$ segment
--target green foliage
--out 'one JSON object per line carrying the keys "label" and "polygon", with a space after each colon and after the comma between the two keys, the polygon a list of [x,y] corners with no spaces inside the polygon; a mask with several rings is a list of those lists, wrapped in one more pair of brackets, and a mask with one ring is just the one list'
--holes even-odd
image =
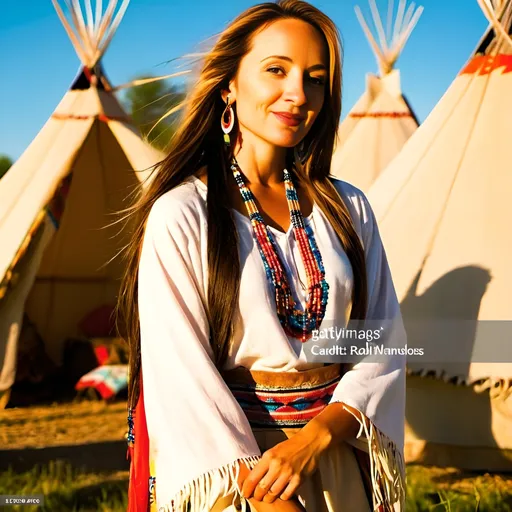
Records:
{"label": "green foliage", "polygon": [[0,155],[0,178],[2,178],[12,165],[13,163],[11,159],[8,156],[4,155]]}
{"label": "green foliage", "polygon": [[[139,128],[143,136],[152,144],[159,149],[164,149],[167,145],[175,130],[179,117],[179,113],[172,114],[160,122],[158,121],[173,107],[182,102],[185,97],[185,92],[176,86],[170,84],[163,80],[162,80],[130,88],[125,94],[123,102],[134,122]],[[137,79],[152,78],[146,76]]]}

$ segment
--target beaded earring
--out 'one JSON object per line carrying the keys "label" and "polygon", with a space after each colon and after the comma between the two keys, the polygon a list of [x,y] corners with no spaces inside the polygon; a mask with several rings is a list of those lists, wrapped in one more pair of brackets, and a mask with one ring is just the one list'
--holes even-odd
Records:
{"label": "beaded earring", "polygon": [[221,127],[224,134],[224,141],[226,146],[229,147],[230,145],[230,139],[229,134],[234,126],[235,116],[234,112],[231,105],[229,101],[229,94],[227,97],[226,107],[222,114],[221,119]]}

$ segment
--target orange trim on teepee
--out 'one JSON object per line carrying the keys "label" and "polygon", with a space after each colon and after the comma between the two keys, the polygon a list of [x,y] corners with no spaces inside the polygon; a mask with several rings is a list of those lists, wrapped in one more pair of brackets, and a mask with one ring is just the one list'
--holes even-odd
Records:
{"label": "orange trim on teepee", "polygon": [[502,54],[496,55],[475,56],[460,73],[460,75],[469,74],[487,75],[498,69],[503,68],[502,73],[503,74],[512,72],[512,55]]}
{"label": "orange trim on teepee", "polygon": [[409,112],[369,112],[365,113],[350,113],[349,116],[355,118],[403,118],[412,117],[412,114]]}
{"label": "orange trim on teepee", "polygon": [[55,119],[62,120],[71,120],[69,119],[78,120],[87,120],[96,118],[100,121],[107,123],[113,121],[130,122],[130,119],[128,117],[106,116],[105,114],[83,115],[65,114],[53,113],[51,117]]}

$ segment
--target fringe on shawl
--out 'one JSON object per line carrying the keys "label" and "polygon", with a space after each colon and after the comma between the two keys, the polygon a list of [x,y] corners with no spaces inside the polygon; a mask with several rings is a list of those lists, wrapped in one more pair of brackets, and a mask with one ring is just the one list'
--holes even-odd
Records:
{"label": "fringe on shawl", "polygon": [[370,463],[370,470],[373,504],[373,510],[379,512],[401,512],[405,510],[405,497],[406,493],[405,476],[405,464],[403,456],[393,441],[377,429],[369,419],[358,410],[359,416],[344,405],[345,410],[349,412],[358,420],[360,427],[357,438],[367,439]]}
{"label": "fringe on shawl", "polygon": [[199,477],[185,485],[172,500],[170,504],[158,507],[159,512],[209,512],[217,500],[230,495],[234,493],[233,504],[239,498],[242,512],[248,511],[249,507],[238,486],[238,480],[240,469],[240,464],[243,462],[249,469],[253,469],[260,460],[261,456],[253,456],[251,457],[241,458],[231,463],[205,473]]}

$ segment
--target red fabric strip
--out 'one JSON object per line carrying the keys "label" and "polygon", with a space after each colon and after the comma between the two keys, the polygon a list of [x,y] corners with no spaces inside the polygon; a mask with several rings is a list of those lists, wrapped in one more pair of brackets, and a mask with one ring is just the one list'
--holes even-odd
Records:
{"label": "red fabric strip", "polygon": [[134,414],[134,436],[135,438],[133,446],[129,448],[130,462],[129,491],[128,489],[128,508],[127,512],[149,512],[150,508],[149,495],[149,479],[150,475],[149,466],[149,444],[143,396],[143,380],[141,371],[140,380],[140,392],[136,408]]}

